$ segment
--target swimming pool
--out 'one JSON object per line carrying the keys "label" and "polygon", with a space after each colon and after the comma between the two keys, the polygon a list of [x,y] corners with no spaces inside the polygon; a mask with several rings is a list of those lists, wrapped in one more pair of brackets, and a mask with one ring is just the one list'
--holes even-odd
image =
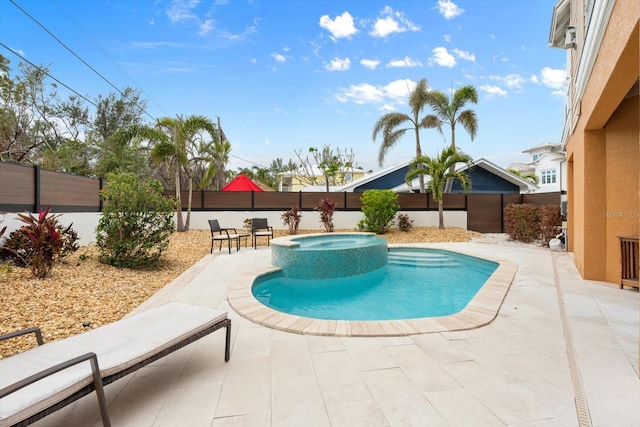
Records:
{"label": "swimming pool", "polygon": [[[306,278],[300,278],[298,268],[293,269],[293,276],[289,274],[290,269],[286,268],[257,278],[253,285],[252,292],[256,299],[266,306],[285,313],[318,319],[339,320],[385,320],[408,319],[452,315],[463,309],[497,268],[498,263],[439,249],[397,248],[388,250],[388,261],[383,266],[360,274],[341,277],[314,277],[307,271]],[[337,258],[332,261],[337,263],[336,269],[343,270],[345,262]],[[338,241],[328,246],[341,247]],[[319,241],[309,246],[314,247]]]}

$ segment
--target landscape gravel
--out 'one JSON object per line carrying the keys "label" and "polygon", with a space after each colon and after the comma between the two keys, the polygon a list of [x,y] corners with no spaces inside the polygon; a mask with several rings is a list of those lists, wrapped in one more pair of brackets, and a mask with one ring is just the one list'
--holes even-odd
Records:
{"label": "landscape gravel", "polygon": [[[45,342],[56,340],[121,319],[203,257],[209,255],[211,233],[207,230],[191,230],[171,235],[169,247],[164,256],[162,268],[153,271],[116,268],[99,262],[97,249],[94,245],[84,246],[55,265],[51,277],[44,279],[33,278],[29,269],[0,264],[0,334],[35,326],[41,327]],[[391,243],[439,242],[461,242],[482,239],[482,234],[458,228],[439,229],[432,227],[414,227],[407,233],[394,228],[383,236]],[[36,345],[35,337],[31,335],[0,342],[0,358],[6,357]],[[285,230],[274,230],[275,237],[288,234]],[[494,241],[505,241],[504,235],[495,235]],[[320,232],[320,230],[303,230],[299,234]]]}

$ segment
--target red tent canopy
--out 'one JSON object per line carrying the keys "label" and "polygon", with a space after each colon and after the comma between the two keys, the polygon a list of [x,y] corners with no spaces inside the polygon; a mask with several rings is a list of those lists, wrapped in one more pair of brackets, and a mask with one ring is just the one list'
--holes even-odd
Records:
{"label": "red tent canopy", "polygon": [[263,191],[260,187],[244,174],[239,174],[230,182],[224,187],[223,187],[221,191]]}

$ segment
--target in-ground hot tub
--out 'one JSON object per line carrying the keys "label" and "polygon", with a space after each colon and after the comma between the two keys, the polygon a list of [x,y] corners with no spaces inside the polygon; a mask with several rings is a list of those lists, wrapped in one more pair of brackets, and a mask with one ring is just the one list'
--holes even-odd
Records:
{"label": "in-ground hot tub", "polygon": [[341,277],[361,274],[375,270],[386,265],[388,256],[387,243],[386,239],[377,236],[373,233],[324,233],[306,235],[281,237],[271,240],[272,265],[282,268],[283,275],[290,278],[321,279]]}

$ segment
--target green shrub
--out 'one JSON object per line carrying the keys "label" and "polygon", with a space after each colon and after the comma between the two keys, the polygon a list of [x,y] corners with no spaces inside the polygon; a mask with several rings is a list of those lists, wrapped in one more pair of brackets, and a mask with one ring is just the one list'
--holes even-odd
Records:
{"label": "green shrub", "polygon": [[391,190],[366,190],[361,197],[361,210],[365,218],[358,223],[358,229],[382,234],[386,233],[393,222],[395,216],[399,209],[398,197],[396,193]]}
{"label": "green shrub", "polygon": [[302,216],[298,205],[295,205],[289,210],[280,215],[283,220],[283,224],[288,226],[289,234],[293,235],[297,234],[298,229]]}
{"label": "green shrub", "polygon": [[50,215],[50,208],[40,211],[38,217],[28,214],[18,214],[20,220],[26,224],[11,233],[1,248],[2,258],[6,259],[21,267],[29,267],[36,278],[43,278],[50,276],[55,261],[78,249],[77,243],[78,238],[77,233],[70,225],[65,228],[57,222],[60,215]]}
{"label": "green shrub", "polygon": [[538,238],[540,234],[540,230],[539,211],[537,205],[527,204],[509,204],[504,211],[505,231],[510,235],[511,239],[528,243]]}
{"label": "green shrub", "polygon": [[100,261],[113,266],[132,268],[157,268],[162,254],[168,247],[170,235],[175,231],[174,219],[175,200],[164,196],[162,186],[156,181],[141,181],[134,174],[123,173],[119,174],[110,174],[107,178],[107,183],[101,195],[105,203],[96,231],[96,243],[98,247]]}
{"label": "green shrub", "polygon": [[398,214],[397,219],[399,229],[404,232],[409,232],[412,227],[413,227],[413,223],[414,221],[406,214]]}
{"label": "green shrub", "polygon": [[539,212],[541,236],[545,244],[548,245],[550,240],[556,237],[560,230],[563,218],[562,218],[560,206],[552,205],[543,205],[539,207]]}
{"label": "green shrub", "polygon": [[332,221],[333,215],[335,211],[335,202],[328,198],[323,198],[320,202],[315,209],[319,211],[321,218],[321,222],[324,226],[327,232],[334,232],[334,226]]}

